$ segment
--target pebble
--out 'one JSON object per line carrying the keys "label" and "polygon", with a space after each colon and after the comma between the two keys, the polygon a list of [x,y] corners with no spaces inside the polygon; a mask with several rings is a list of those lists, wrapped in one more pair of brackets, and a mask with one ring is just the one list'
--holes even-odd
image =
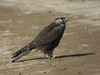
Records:
{"label": "pebble", "polygon": [[21,73],[18,74],[21,75]]}
{"label": "pebble", "polygon": [[63,71],[67,70],[67,68],[65,68],[61,71]]}
{"label": "pebble", "polygon": [[81,70],[77,73],[81,74]]}
{"label": "pebble", "polygon": [[46,72],[43,73],[46,74]]}
{"label": "pebble", "polygon": [[49,11],[49,15],[50,14],[53,12]]}
{"label": "pebble", "polygon": [[58,61],[61,62],[61,60]]}
{"label": "pebble", "polygon": [[85,30],[88,30],[90,28],[86,27]]}

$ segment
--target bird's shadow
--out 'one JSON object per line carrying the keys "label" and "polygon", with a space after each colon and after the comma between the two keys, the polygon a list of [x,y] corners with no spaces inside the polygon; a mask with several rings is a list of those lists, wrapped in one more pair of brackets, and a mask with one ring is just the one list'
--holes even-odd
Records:
{"label": "bird's shadow", "polygon": [[[55,59],[68,57],[79,57],[83,56],[94,55],[96,53],[87,53],[83,54],[79,54],[67,55],[56,56]],[[17,61],[17,62],[21,62],[34,60],[47,59],[44,57],[40,57],[42,58],[36,58],[24,60]]]}

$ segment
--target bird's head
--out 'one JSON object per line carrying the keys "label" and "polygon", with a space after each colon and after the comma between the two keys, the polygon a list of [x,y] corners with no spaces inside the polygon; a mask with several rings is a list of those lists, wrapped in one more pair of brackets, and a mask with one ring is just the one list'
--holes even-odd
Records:
{"label": "bird's head", "polygon": [[55,23],[60,24],[66,24],[68,20],[69,19],[65,16],[61,16],[57,17],[54,21]]}

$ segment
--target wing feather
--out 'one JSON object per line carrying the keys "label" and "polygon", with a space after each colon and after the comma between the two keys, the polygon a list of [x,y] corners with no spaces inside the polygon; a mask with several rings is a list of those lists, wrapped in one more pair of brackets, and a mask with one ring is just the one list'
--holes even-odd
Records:
{"label": "wing feather", "polygon": [[52,42],[53,41],[57,38],[62,34],[63,30],[60,25],[56,25],[54,24],[53,26],[53,23],[50,27],[50,25],[42,30],[36,37],[33,41],[34,45],[39,46],[45,46]]}

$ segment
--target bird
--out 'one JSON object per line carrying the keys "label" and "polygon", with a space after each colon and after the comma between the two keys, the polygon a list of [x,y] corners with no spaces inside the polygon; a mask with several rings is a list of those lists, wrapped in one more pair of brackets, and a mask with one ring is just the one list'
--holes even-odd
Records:
{"label": "bird", "polygon": [[45,29],[42,29],[30,43],[19,50],[13,54],[12,55],[11,59],[12,57],[12,64],[14,62],[23,56],[29,53],[33,50],[37,49],[43,52],[46,58],[51,59],[55,58],[53,56],[54,49],[58,46],[58,45],[62,37],[66,27],[66,22],[67,24],[68,18],[64,15],[62,16],[60,16],[56,17],[52,23],[45,27],[43,28]]}

